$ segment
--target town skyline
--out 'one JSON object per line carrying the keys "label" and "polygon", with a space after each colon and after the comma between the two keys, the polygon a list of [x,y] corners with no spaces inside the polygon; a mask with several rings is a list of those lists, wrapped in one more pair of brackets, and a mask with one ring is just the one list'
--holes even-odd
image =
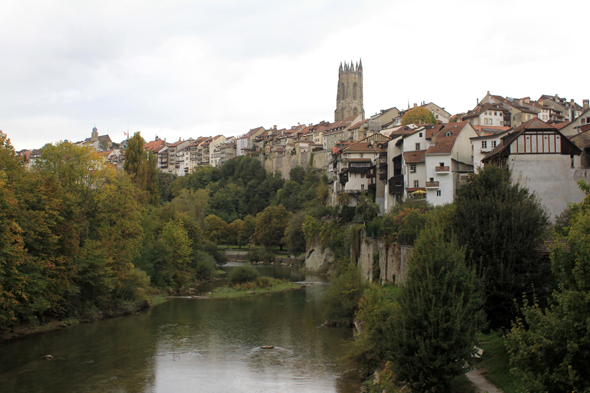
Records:
{"label": "town skyline", "polygon": [[[123,132],[140,130],[148,141],[156,136],[173,140],[210,135],[238,136],[257,126],[287,128],[300,123],[332,121],[335,108],[337,73],[339,62],[363,60],[365,117],[392,106],[402,110],[415,103],[434,102],[453,114],[470,110],[487,93],[518,98],[557,94],[580,103],[587,98],[582,86],[563,77],[579,64],[580,51],[574,37],[583,37],[583,12],[555,19],[556,9],[547,2],[536,3],[534,7],[511,3],[510,13],[502,2],[473,5],[469,2],[429,3],[419,5],[378,2],[360,5],[352,2],[300,3],[270,6],[262,1],[234,5],[174,3],[160,7],[129,4],[112,7],[91,2],[70,7],[66,2],[52,6],[39,4],[33,13],[26,4],[16,3],[2,6],[0,47],[10,60],[0,65],[0,85],[3,89],[0,126],[17,149],[41,147],[45,143],[66,139],[76,141],[87,137],[94,126],[116,141],[124,139]],[[568,3],[568,9],[585,9],[583,2]],[[403,15],[420,15],[419,22]]]}

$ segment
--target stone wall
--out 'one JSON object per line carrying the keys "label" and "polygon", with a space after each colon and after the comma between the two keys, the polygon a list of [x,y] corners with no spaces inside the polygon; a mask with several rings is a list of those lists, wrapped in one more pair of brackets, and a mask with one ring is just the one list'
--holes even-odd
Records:
{"label": "stone wall", "polygon": [[307,246],[305,263],[305,267],[307,271],[314,272],[325,272],[330,264],[334,262],[334,256],[331,250],[327,248],[323,249],[321,245],[316,241],[312,241]]}
{"label": "stone wall", "polygon": [[[380,238],[365,238],[361,239],[359,258],[357,262],[361,270],[362,278],[367,282],[382,280],[391,284],[400,285],[404,283],[407,273],[407,265],[413,246],[394,244],[385,244],[384,240]],[[374,277],[375,273],[373,267],[374,255],[379,252],[379,277]]]}

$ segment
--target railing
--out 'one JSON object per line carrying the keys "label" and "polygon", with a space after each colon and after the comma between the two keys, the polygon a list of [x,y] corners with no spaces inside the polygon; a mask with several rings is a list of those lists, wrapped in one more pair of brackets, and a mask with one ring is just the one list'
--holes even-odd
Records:
{"label": "railing", "polygon": [[425,187],[428,188],[439,188],[439,181],[428,181],[425,183]]}
{"label": "railing", "polygon": [[448,173],[450,171],[450,167],[448,166],[438,166],[434,168],[437,173]]}

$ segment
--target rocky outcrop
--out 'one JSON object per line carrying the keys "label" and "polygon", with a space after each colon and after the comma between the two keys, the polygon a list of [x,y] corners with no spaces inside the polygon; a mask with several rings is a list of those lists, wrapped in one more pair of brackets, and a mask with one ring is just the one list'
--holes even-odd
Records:
{"label": "rocky outcrop", "polygon": [[317,241],[313,241],[308,244],[306,252],[305,267],[307,271],[314,272],[325,272],[330,264],[334,261],[334,256],[331,250],[327,248],[323,249],[321,245]]}

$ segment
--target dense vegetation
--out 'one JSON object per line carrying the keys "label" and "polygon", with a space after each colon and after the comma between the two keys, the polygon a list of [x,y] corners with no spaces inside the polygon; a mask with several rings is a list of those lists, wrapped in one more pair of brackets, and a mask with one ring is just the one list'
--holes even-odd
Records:
{"label": "dense vegetation", "polygon": [[[588,391],[590,387],[587,370],[590,366],[589,312],[588,263],[590,259],[590,197],[561,216],[554,232],[555,239],[550,262],[541,256],[544,241],[552,236],[546,214],[534,195],[513,180],[508,170],[488,166],[472,176],[458,191],[455,203],[441,208],[433,208],[419,201],[412,201],[397,206],[384,216],[366,218],[358,230],[363,230],[367,236],[381,237],[389,244],[415,245],[408,264],[409,271],[404,285],[398,289],[355,281],[357,237],[350,226],[337,222],[306,218],[304,230],[308,240],[317,239],[326,247],[345,247],[351,250],[350,256],[341,256],[335,251],[336,262],[345,265],[325,296],[326,316],[342,320],[354,319],[357,331],[348,356],[368,375],[377,370],[380,377],[371,384],[370,391],[397,391],[403,387],[415,392],[451,392],[451,381],[474,361],[472,355],[480,332],[492,332],[486,337],[502,337],[513,326],[504,344],[502,339],[494,341],[494,348],[501,356],[496,356],[491,371],[512,369],[513,377],[496,378],[507,388],[518,386],[528,392]],[[380,284],[379,265],[373,262],[373,281]],[[356,213],[370,210],[359,206]],[[582,182],[587,193],[590,188]]]}
{"label": "dense vegetation", "polygon": [[[148,306],[156,295],[189,286],[197,281],[210,278],[225,256],[218,248],[218,244],[244,246],[252,244],[268,248],[288,246],[292,253],[303,253],[303,213],[293,214],[305,208],[312,214],[324,214],[326,187],[315,170],[298,167],[293,169],[290,181],[285,182],[277,175],[268,175],[256,159],[244,156],[230,161],[220,168],[204,167],[185,177],[177,177],[157,172],[155,155],[143,151],[144,141],[138,133],[128,141],[124,170],[120,171],[106,162],[95,150],[65,142],[43,146],[41,158],[27,171],[23,159],[16,154],[6,135],[0,132],[0,331],[25,322],[35,324],[66,317],[95,318],[104,315],[125,313]],[[270,258],[266,249],[253,250],[252,258]]]}

